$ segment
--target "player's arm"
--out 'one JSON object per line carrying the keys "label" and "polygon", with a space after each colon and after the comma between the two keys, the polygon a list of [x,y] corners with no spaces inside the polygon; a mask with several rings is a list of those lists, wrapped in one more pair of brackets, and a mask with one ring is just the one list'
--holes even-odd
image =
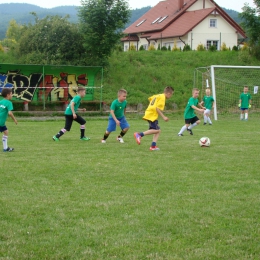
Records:
{"label": "player's arm", "polygon": [[86,110],[86,108],[78,108],[78,112],[79,111],[85,112]]}
{"label": "player's arm", "polygon": [[167,122],[168,121],[169,121],[168,117],[165,116],[161,110],[157,107],[156,106],[156,110],[159,115],[163,118],[163,120]]}
{"label": "player's arm", "polygon": [[8,114],[13,120],[15,123],[16,125],[18,123],[15,117],[12,112],[13,111],[9,111]]}
{"label": "player's arm", "polygon": [[199,107],[193,105],[190,107],[199,112],[204,112],[204,107],[200,106],[203,108],[197,108]]}
{"label": "player's arm", "polygon": [[74,119],[78,118],[77,117],[77,116],[75,112],[75,103],[73,102],[71,102],[70,106],[73,116]]}
{"label": "player's arm", "polygon": [[117,126],[120,126],[120,122],[116,117],[114,111],[115,110],[110,110],[110,113],[112,117],[116,123]]}

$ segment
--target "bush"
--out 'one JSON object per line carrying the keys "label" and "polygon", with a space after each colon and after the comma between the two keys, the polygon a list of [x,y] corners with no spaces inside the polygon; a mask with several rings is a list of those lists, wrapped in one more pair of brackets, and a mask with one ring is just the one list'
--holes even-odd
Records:
{"label": "bush", "polygon": [[2,45],[0,43],[0,52],[4,52],[4,49]]}
{"label": "bush", "polygon": [[203,44],[199,44],[197,47],[197,51],[205,51],[205,48]]}
{"label": "bush", "polygon": [[242,51],[246,51],[249,50],[249,47],[247,43],[244,43],[241,49]]}
{"label": "bush", "polygon": [[139,51],[144,51],[145,50],[142,44],[139,49]]}
{"label": "bush", "polygon": [[221,46],[221,51],[228,51],[229,49],[227,47],[225,42],[223,42]]}
{"label": "bush", "polygon": [[161,50],[161,47],[159,43],[158,46],[157,50]]}
{"label": "bush", "polygon": [[164,46],[160,49],[163,51],[167,51],[167,47],[165,46]]}
{"label": "bush", "polygon": [[238,46],[234,45],[232,48],[232,51],[238,51]]}
{"label": "bush", "polygon": [[191,51],[191,48],[189,44],[185,44],[184,49],[183,47],[183,51]]}
{"label": "bush", "polygon": [[136,47],[132,42],[129,49],[129,51],[136,51]]}
{"label": "bush", "polygon": [[216,46],[215,45],[211,45],[209,48],[209,51],[214,52],[216,51]]}
{"label": "bush", "polygon": [[169,50],[167,51],[171,51],[171,49],[170,44],[167,49]]}
{"label": "bush", "polygon": [[155,46],[151,44],[148,48],[148,51],[154,51],[155,50]]}
{"label": "bush", "polygon": [[177,47],[177,45],[176,41],[174,41],[174,45],[172,49],[172,51],[177,52],[175,51],[180,51],[180,48]]}

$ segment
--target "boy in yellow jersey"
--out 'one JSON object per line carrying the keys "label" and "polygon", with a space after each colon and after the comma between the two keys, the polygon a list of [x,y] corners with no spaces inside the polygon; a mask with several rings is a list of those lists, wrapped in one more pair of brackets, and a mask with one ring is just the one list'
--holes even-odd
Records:
{"label": "boy in yellow jersey", "polygon": [[136,141],[139,146],[141,142],[141,138],[145,136],[146,135],[153,135],[153,140],[150,149],[151,151],[155,151],[160,150],[156,145],[157,142],[161,131],[158,122],[158,116],[160,115],[166,123],[169,119],[161,112],[164,110],[165,104],[166,99],[170,99],[173,94],[174,90],[172,87],[168,86],[164,89],[164,93],[160,94],[154,95],[148,98],[149,102],[150,102],[148,107],[145,112],[143,119],[148,121],[149,125],[149,130],[148,130],[144,132],[135,132],[134,135]]}

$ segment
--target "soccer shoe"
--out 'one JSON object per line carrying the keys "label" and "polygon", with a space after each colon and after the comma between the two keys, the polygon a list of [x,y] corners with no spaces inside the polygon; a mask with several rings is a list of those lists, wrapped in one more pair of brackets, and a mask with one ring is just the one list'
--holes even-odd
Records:
{"label": "soccer shoe", "polygon": [[204,125],[208,124],[204,122],[203,125]]}
{"label": "soccer shoe", "polygon": [[102,143],[106,143],[106,140],[102,139],[101,142]]}
{"label": "soccer shoe", "polygon": [[140,145],[141,141],[141,137],[137,132],[133,134],[135,135],[134,136],[138,145]]}
{"label": "soccer shoe", "polygon": [[51,138],[55,141],[60,141],[60,139],[55,136],[54,136]]}
{"label": "soccer shoe", "polygon": [[150,147],[150,151],[156,151],[161,150],[156,146],[154,147]]}
{"label": "soccer shoe", "polygon": [[191,134],[189,135],[193,135],[193,133],[191,129],[187,129],[187,131]]}
{"label": "soccer shoe", "polygon": [[124,143],[124,141],[122,137],[117,137],[117,141],[121,142],[119,143]]}
{"label": "soccer shoe", "polygon": [[178,134],[179,137],[182,137],[184,135],[182,134]]}
{"label": "soccer shoe", "polygon": [[87,137],[84,136],[79,139],[85,141],[91,140],[89,139],[91,138]]}
{"label": "soccer shoe", "polygon": [[3,152],[10,152],[14,151],[14,148],[12,148],[8,147],[7,149],[3,149]]}

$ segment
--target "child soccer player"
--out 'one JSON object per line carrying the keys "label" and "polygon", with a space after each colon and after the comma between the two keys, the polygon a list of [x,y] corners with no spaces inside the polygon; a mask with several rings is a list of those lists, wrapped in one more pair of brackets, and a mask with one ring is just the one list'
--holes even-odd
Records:
{"label": "child soccer player", "polygon": [[118,92],[118,98],[113,101],[110,107],[110,112],[107,129],[102,140],[101,139],[101,143],[106,143],[107,138],[109,137],[110,133],[116,130],[116,126],[120,126],[121,130],[120,134],[117,136],[117,140],[121,143],[124,143],[123,136],[126,134],[130,127],[125,117],[125,115],[127,103],[126,99],[127,95],[127,91],[124,89],[120,89]]}
{"label": "child soccer player", "polygon": [[[248,94],[248,87],[246,86],[244,86],[244,90],[242,94],[241,92],[239,103],[239,106],[241,110],[240,120],[244,120],[244,118],[247,122],[248,118],[248,108],[252,107],[251,106],[251,96],[249,92]],[[245,114],[245,119],[244,117]]]}
{"label": "child soccer player", "polygon": [[13,108],[12,102],[10,101],[12,97],[12,89],[10,88],[4,88],[3,87],[1,95],[5,98],[0,101],[0,132],[3,132],[2,143],[3,141],[3,152],[11,152],[15,149],[13,148],[8,147],[8,130],[5,124],[6,124],[6,122],[8,115],[12,118],[15,123],[16,124],[17,124],[17,120],[16,119],[11,111]]}
{"label": "child soccer player", "polygon": [[143,119],[148,121],[149,125],[149,130],[148,130],[144,132],[138,132],[134,133],[134,136],[138,145],[139,144],[141,143],[141,138],[147,135],[153,135],[153,140],[151,145],[150,148],[151,151],[156,151],[160,150],[156,145],[157,142],[161,131],[159,126],[158,119],[159,114],[163,119],[166,123],[169,119],[162,112],[163,109],[164,111],[165,103],[166,99],[169,99],[173,94],[174,90],[172,87],[168,86],[164,89],[164,93],[160,94],[154,95],[148,98],[149,102],[150,102],[148,107],[145,112]]}
{"label": "child soccer player", "polygon": [[214,108],[214,99],[210,94],[211,92],[209,88],[207,88],[206,91],[206,95],[204,96],[202,101],[201,104],[201,105],[205,104],[204,105],[206,109],[204,112],[204,125],[208,124],[207,123],[208,121],[209,125],[212,125],[212,122],[209,116],[210,116],[211,110],[212,109]]}
{"label": "child soccer player", "polygon": [[[183,126],[178,134],[178,136],[183,136],[184,131],[189,131],[190,135],[193,135],[192,128],[198,125],[200,122],[199,118],[198,118],[194,112],[194,110],[197,110],[199,112],[204,112],[204,108],[205,109],[198,101],[199,91],[196,87],[192,91],[192,96],[189,100],[186,106],[184,113],[185,125]],[[201,109],[197,107],[198,105],[202,108],[203,109]]]}
{"label": "child soccer player", "polygon": [[79,108],[81,100],[85,95],[86,91],[84,87],[78,87],[77,94],[71,101],[67,107],[65,111],[65,127],[59,131],[59,133],[53,136],[53,140],[56,141],[60,141],[60,137],[68,131],[70,131],[73,121],[75,121],[80,124],[80,140],[87,141],[91,139],[87,137],[85,137],[85,127],[86,121],[80,116],[75,112],[80,111],[86,112],[85,111],[87,110],[84,108],[81,109]]}

